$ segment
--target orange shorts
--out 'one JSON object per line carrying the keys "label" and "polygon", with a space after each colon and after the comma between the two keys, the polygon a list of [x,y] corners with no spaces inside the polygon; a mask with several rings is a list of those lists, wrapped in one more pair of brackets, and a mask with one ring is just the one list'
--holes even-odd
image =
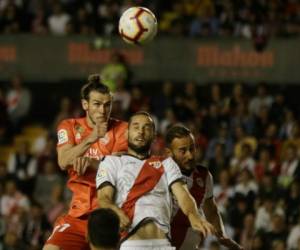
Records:
{"label": "orange shorts", "polygon": [[90,250],[89,245],[86,239],[87,231],[87,222],[88,222],[87,218],[75,218],[68,215],[63,215],[58,218],[55,223],[54,228],[52,233],[44,245],[50,244],[55,245],[59,247],[63,250]]}

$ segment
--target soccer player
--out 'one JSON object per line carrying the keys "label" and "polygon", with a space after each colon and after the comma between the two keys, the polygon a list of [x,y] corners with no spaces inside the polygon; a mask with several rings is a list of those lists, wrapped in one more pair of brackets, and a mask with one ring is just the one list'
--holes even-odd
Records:
{"label": "soccer player", "polygon": [[179,168],[171,157],[164,159],[160,157],[150,156],[150,148],[155,136],[155,126],[153,120],[149,114],[145,112],[138,112],[131,116],[129,121],[128,138],[128,153],[120,156],[106,156],[100,164],[96,179],[98,201],[100,207],[113,209],[118,215],[120,219],[120,223],[122,231],[127,231],[120,249],[123,250],[169,249],[174,249],[168,240],[168,235],[170,231],[170,222],[172,210],[172,192],[177,199],[179,206],[188,218],[192,228],[198,231],[203,237],[214,232],[213,226],[203,219],[198,212],[195,202],[187,188],[182,182],[182,175]]}
{"label": "soccer player", "polygon": [[88,224],[88,233],[87,238],[89,242],[91,250],[116,250],[119,244],[120,236],[120,226],[119,228],[120,221],[118,216],[113,210],[109,209],[96,209],[89,215]]}
{"label": "soccer player", "polygon": [[[212,176],[207,168],[196,164],[195,153],[196,155],[195,140],[190,130],[183,126],[179,125],[175,125],[168,130],[166,136],[166,153],[173,158],[180,168],[191,194],[195,200],[199,209],[203,209],[206,218],[214,227],[216,231],[216,236],[221,244],[230,249],[240,250],[243,248],[234,241],[226,236],[222,219],[215,202],[213,195],[213,183]],[[189,225],[188,218],[174,205],[175,214],[171,224],[171,234],[172,244],[176,246],[176,249],[189,249],[182,245],[187,235],[188,230],[190,226]],[[200,243],[197,241],[196,245]]]}
{"label": "soccer player", "polygon": [[91,164],[91,159],[100,160],[106,155],[127,150],[127,124],[128,123],[110,118],[112,103],[112,96],[107,86],[101,83],[100,75],[91,75],[88,80],[87,84],[82,87],[81,94],[82,106],[86,113],[86,117],[75,119],[68,119],[61,122],[58,127],[58,143],[57,147],[58,157],[58,162],[61,169],[68,171],[69,178],[68,183],[68,187],[73,193],[69,211],[67,215],[59,217],[56,222],[52,234],[44,245],[44,250],[79,250],[89,249],[88,243],[86,237],[87,222],[89,213],[97,207],[97,203],[95,183],[96,171]]}

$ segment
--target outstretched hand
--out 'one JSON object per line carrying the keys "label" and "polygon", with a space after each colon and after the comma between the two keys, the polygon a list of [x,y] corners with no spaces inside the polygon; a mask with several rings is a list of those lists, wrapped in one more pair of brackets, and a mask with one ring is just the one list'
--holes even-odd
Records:
{"label": "outstretched hand", "polygon": [[218,237],[219,243],[224,246],[231,250],[244,250],[244,248],[238,244],[238,243],[231,239],[223,235]]}

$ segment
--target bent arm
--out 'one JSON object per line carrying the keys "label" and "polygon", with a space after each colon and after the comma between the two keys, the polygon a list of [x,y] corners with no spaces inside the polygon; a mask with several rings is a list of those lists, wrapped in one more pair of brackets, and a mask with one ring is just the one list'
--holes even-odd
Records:
{"label": "bent arm", "polygon": [[92,144],[93,142],[87,138],[80,143],[81,144],[76,145],[66,144],[62,146],[58,147],[57,151],[58,155],[58,163],[61,169],[63,170],[67,170],[70,165],[72,165],[74,160],[78,157],[83,156],[83,155]]}
{"label": "bent arm", "polygon": [[120,220],[120,225],[122,230],[126,229],[130,223],[130,221],[128,217],[126,215],[123,210],[118,207],[114,202],[114,198],[115,190],[113,186],[109,184],[97,190],[97,196],[99,208],[107,208],[111,209],[119,216]]}

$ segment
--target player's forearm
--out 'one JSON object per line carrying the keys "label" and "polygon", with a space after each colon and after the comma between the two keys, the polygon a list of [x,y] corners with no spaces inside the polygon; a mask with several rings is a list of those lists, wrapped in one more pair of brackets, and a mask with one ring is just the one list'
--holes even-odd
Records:
{"label": "player's forearm", "polygon": [[187,194],[184,200],[180,201],[179,202],[179,206],[184,214],[189,218],[191,216],[199,216],[199,214],[197,210],[197,206],[195,201],[193,197],[187,193]]}
{"label": "player's forearm", "polygon": [[78,157],[83,156],[84,153],[89,149],[93,142],[92,142],[87,138],[84,140],[79,144],[63,152],[63,154],[59,155],[58,162],[62,170],[66,170],[68,167],[72,165],[74,160]]}
{"label": "player's forearm", "polygon": [[211,205],[207,208],[206,209],[204,205],[204,210],[205,216],[208,222],[210,222],[214,227],[216,229],[217,235],[221,236],[225,235],[225,231],[223,222],[222,218],[214,201],[212,201]]}

